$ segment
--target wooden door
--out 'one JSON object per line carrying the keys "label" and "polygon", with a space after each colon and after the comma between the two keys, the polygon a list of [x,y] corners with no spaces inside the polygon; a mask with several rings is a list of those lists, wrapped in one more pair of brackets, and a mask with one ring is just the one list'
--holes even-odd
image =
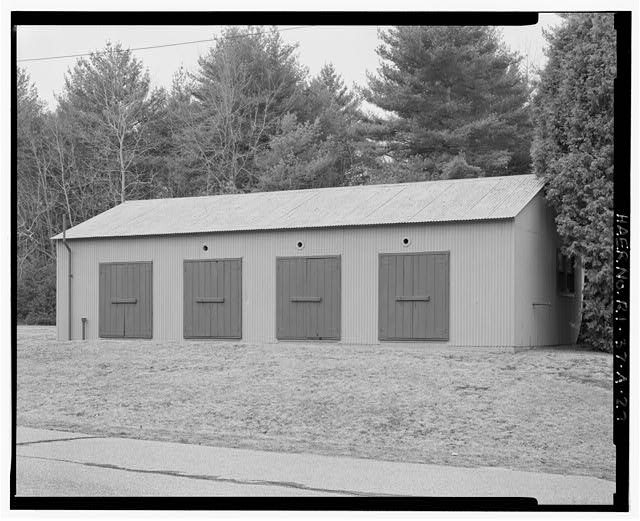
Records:
{"label": "wooden door", "polygon": [[443,253],[381,254],[379,258],[379,340],[447,340],[449,335],[449,254]]}
{"label": "wooden door", "polygon": [[277,258],[276,337],[280,339],[340,339],[341,280],[339,255],[329,257],[299,257]]}
{"label": "wooden door", "polygon": [[100,263],[99,268],[99,336],[103,338],[152,338],[152,262],[132,262],[130,263]]}
{"label": "wooden door", "polygon": [[184,289],[183,328],[184,338],[241,338],[242,334],[241,328],[242,314],[241,259],[215,259],[211,260],[184,261]]}

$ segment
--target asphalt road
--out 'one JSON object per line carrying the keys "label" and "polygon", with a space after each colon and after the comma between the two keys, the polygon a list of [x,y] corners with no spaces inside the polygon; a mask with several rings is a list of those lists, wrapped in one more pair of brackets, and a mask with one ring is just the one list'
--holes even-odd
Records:
{"label": "asphalt road", "polygon": [[17,427],[16,496],[369,496],[383,495],[400,496],[535,497],[540,504],[611,504],[616,483],[590,477],[547,474],[496,468],[468,468],[301,454],[292,454],[129,439],[96,437],[73,433]]}
{"label": "asphalt road", "polygon": [[189,478],[155,472],[133,472],[126,470],[87,466],[81,463],[59,461],[21,456],[18,460],[17,471],[17,495],[22,496],[194,496],[313,496],[345,495],[269,484],[256,484],[224,481],[224,479]]}

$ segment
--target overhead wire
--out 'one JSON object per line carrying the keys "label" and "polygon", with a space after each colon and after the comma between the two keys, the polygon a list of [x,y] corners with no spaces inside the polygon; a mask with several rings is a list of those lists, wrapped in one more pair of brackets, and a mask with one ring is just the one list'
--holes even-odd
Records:
{"label": "overhead wire", "polygon": [[[259,32],[221,37],[215,37],[207,39],[171,43],[132,48],[129,48],[130,51],[135,51],[178,46],[218,41],[217,42],[241,38],[245,37],[256,36],[268,33],[272,31],[262,31]],[[55,56],[26,58],[15,60],[18,62],[30,62],[41,61],[89,56],[93,54],[99,54],[105,51],[96,51],[92,52],[88,52]],[[298,26],[276,30],[275,32],[281,33],[287,31],[302,29],[312,27],[312,26],[307,25],[305,26]]]}

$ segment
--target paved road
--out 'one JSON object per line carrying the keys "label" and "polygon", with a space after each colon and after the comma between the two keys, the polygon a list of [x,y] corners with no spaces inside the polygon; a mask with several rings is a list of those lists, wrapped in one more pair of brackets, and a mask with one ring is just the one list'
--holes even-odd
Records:
{"label": "paved road", "polygon": [[540,504],[611,504],[615,486],[613,482],[589,477],[546,474],[495,468],[466,468],[301,454],[292,454],[118,438],[95,437],[75,433],[17,427],[16,487],[18,496],[369,496],[380,495],[423,496],[465,496],[484,497],[513,496],[536,497]]}

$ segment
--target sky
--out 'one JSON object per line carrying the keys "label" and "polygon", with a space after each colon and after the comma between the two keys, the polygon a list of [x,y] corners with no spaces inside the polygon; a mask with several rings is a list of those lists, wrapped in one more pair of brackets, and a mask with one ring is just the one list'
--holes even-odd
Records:
{"label": "sky", "polygon": [[[39,61],[19,61],[25,59],[85,53],[102,49],[107,41],[120,42],[126,47],[133,48],[209,39],[220,34],[222,26],[17,26],[17,53],[18,65],[26,69],[35,85],[40,96],[50,108],[56,108],[55,93],[60,93],[64,85],[64,75],[77,59],[73,57]],[[332,63],[347,85],[365,85],[367,71],[374,74],[379,64],[379,59],[375,51],[378,44],[378,30],[384,26],[278,26],[284,40],[289,43],[297,43],[299,61],[308,68],[311,75],[316,74],[325,63]],[[170,87],[173,74],[182,66],[189,71],[195,71],[199,56],[207,53],[212,41],[185,45],[133,51],[135,55],[148,67],[153,86]],[[561,18],[553,14],[541,14],[537,25],[518,27],[502,27],[503,39],[510,48],[520,53],[531,67],[543,67],[545,58],[543,50],[545,43],[542,31],[560,23]]]}

